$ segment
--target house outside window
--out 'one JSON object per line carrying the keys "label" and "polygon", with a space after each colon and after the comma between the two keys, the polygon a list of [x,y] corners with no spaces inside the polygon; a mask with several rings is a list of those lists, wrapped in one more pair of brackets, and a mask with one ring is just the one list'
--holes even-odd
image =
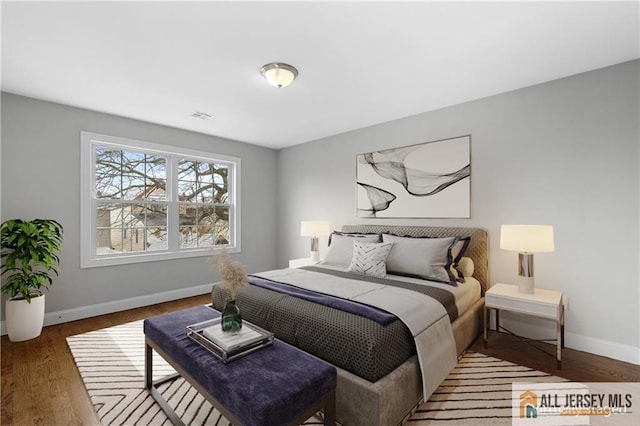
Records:
{"label": "house outside window", "polygon": [[225,248],[230,252],[240,251],[239,201],[239,181],[240,159],[232,157],[81,131],[82,180],[81,245],[81,267],[90,267],[209,255],[212,248]]}

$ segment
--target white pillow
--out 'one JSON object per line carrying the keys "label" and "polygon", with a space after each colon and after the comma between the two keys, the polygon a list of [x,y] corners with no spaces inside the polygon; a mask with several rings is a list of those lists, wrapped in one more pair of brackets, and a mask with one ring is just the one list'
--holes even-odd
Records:
{"label": "white pillow", "polygon": [[353,255],[353,241],[356,240],[363,242],[374,242],[376,243],[380,241],[380,237],[378,234],[368,235],[360,235],[356,236],[335,234],[335,232],[331,237],[331,243],[323,263],[340,266],[348,267],[351,263]]}
{"label": "white pillow", "polygon": [[353,239],[353,256],[350,264],[348,268],[349,271],[371,276],[382,277],[386,277],[386,260],[390,252],[393,245],[392,243],[368,243],[362,242],[357,239]]}
{"label": "white pillow", "polygon": [[452,260],[451,247],[457,241],[457,237],[443,238],[425,238],[403,237],[383,233],[383,242],[392,242],[393,246],[387,260],[387,273],[412,276],[434,281],[456,285],[455,279],[450,270]]}

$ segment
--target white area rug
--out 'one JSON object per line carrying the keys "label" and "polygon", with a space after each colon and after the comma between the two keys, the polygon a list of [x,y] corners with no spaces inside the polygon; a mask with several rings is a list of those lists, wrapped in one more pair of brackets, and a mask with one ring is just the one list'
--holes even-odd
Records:
{"label": "white area rug", "polygon": [[440,425],[444,423],[452,425],[512,425],[512,382],[563,382],[568,380],[502,360],[477,353],[468,352],[459,361],[456,367],[434,393],[426,403],[421,404],[409,419],[408,423],[412,425]]}
{"label": "white area rug", "polygon": [[[70,337],[67,341],[99,419],[103,425],[171,425],[164,413],[149,395],[144,387],[144,338],[142,320]],[[556,382],[564,379],[501,360],[474,353],[467,353],[459,362],[456,368],[435,392],[427,403],[422,403],[406,423],[413,425],[431,425],[447,423],[454,425],[511,425],[511,385],[513,381],[532,382]],[[228,421],[189,385],[182,378],[160,386],[160,392],[187,425],[229,425]],[[154,380],[176,372],[154,352]],[[318,418],[311,418],[304,424],[323,424]]]}

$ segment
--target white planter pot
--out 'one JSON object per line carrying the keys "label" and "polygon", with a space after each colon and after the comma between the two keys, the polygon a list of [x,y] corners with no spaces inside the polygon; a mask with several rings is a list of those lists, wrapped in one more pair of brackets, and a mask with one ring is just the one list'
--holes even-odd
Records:
{"label": "white planter pot", "polygon": [[37,296],[31,298],[31,303],[27,303],[24,299],[7,299],[5,307],[7,331],[9,339],[13,342],[18,342],[32,339],[40,335],[43,327],[45,308],[45,295]]}

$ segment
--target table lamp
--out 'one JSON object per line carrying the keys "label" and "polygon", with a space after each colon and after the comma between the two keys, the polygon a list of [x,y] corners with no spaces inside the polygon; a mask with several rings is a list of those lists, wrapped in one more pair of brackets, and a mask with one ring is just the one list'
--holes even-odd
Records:
{"label": "table lamp", "polygon": [[542,252],[554,252],[554,246],[553,227],[549,225],[501,225],[500,248],[505,250],[518,251],[518,287],[520,292],[525,293],[534,293],[533,253]]}
{"label": "table lamp", "polygon": [[330,231],[330,227],[328,222],[324,221],[301,221],[301,236],[311,237],[311,243],[310,247],[311,255],[311,259],[314,261],[319,261],[319,246],[318,237],[323,236],[329,235]]}

